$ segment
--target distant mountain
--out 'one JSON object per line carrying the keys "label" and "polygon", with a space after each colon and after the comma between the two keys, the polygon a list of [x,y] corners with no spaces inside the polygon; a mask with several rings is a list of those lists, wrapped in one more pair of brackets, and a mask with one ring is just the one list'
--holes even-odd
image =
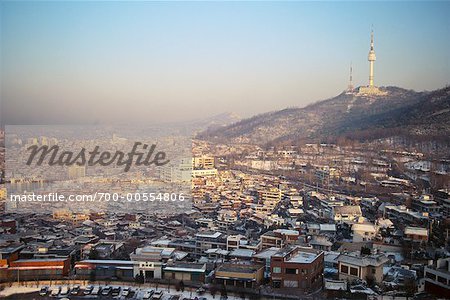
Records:
{"label": "distant mountain", "polygon": [[242,119],[236,114],[232,112],[226,112],[220,114],[200,119],[196,119],[188,121],[183,121],[175,123],[170,123],[170,125],[180,126],[184,128],[185,130],[195,132],[200,132],[205,130],[215,130],[219,128],[222,128],[229,125],[237,122]]}
{"label": "distant mountain", "polygon": [[236,113],[230,112],[225,112],[227,113],[222,113],[208,118],[202,119],[201,122],[202,123],[207,126],[203,127],[205,128],[210,128],[208,129],[216,128],[234,123],[240,121],[241,119]]}
{"label": "distant mountain", "polygon": [[361,96],[344,92],[333,98],[315,103],[302,108],[291,108],[259,115],[225,126],[217,128],[211,128],[199,134],[197,138],[232,142],[265,144],[269,142],[303,140],[313,141],[344,136],[351,138],[368,140],[372,139],[397,135],[406,135],[412,137],[430,138],[439,137],[445,139],[450,136],[450,87],[428,92],[417,92],[396,87],[384,87],[388,95],[375,97]]}

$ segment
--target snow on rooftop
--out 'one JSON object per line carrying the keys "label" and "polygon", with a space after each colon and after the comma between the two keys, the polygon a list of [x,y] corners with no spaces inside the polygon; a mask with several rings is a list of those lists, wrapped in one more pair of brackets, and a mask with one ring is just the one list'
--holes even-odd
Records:
{"label": "snow on rooftop", "polygon": [[197,237],[212,238],[216,238],[220,237],[222,233],[218,232],[214,232],[216,233],[197,233],[196,235]]}
{"label": "snow on rooftop", "polygon": [[404,231],[405,234],[419,235],[428,236],[428,230],[426,228],[412,227],[406,227]]}
{"label": "snow on rooftop", "polygon": [[272,232],[279,233],[285,235],[298,235],[299,233],[300,232],[296,230],[282,229],[277,229]]}
{"label": "snow on rooftop", "polygon": [[297,263],[311,263],[318,257],[316,254],[300,251],[299,251],[288,260],[288,262]]}

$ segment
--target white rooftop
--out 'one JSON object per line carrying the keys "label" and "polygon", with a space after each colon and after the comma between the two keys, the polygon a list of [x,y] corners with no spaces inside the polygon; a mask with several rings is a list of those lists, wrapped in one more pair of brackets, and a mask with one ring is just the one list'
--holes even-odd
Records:
{"label": "white rooftop", "polygon": [[222,233],[218,232],[214,232],[216,233],[197,233],[196,235],[197,237],[212,238],[216,238],[220,237]]}
{"label": "white rooftop", "polygon": [[288,261],[288,262],[297,263],[311,263],[316,259],[317,255],[312,253],[305,252],[299,251],[299,252],[292,256]]}

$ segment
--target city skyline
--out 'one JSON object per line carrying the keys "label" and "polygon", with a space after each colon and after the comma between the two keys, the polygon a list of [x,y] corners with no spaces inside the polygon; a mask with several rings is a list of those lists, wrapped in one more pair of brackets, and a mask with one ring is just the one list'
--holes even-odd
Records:
{"label": "city skyline", "polygon": [[367,60],[372,24],[374,29],[377,55],[375,74],[375,86],[393,85],[418,91],[437,89],[449,84],[450,72],[450,57],[447,50],[450,44],[450,21],[445,17],[450,5],[446,2],[381,3],[377,2],[353,3],[313,3],[309,2],[251,3],[200,3],[134,2],[130,3],[82,2],[47,3],[41,2],[1,2],[1,31],[2,118],[6,124],[51,123],[58,120],[96,122],[147,120],[152,123],[193,120],[226,112],[234,112],[244,117],[292,106],[301,107],[313,102],[335,96],[346,88],[348,81],[348,70],[352,62],[354,86],[367,85],[369,66]]}

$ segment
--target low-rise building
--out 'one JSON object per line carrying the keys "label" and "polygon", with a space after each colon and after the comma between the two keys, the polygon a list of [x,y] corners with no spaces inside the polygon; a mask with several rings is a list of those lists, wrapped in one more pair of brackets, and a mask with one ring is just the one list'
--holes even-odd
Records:
{"label": "low-rise building", "polygon": [[362,213],[361,209],[359,205],[346,205],[344,206],[333,206],[332,211],[332,219],[336,222],[356,222],[361,216],[362,218]]}
{"label": "low-rise building", "polygon": [[424,271],[425,283],[425,290],[430,293],[446,298],[450,298],[450,258],[443,259],[438,259],[435,264],[431,265],[425,267]]}
{"label": "low-rise building", "polygon": [[270,274],[271,270],[270,271],[271,261],[271,257],[279,251],[280,249],[275,247],[271,247],[263,250],[258,253],[253,255],[253,260],[257,263],[265,265],[265,270],[264,274],[265,278],[270,278]]}
{"label": "low-rise building", "polygon": [[404,231],[405,239],[411,240],[412,241],[423,242],[427,242],[428,240],[428,231],[426,228],[414,227],[413,227],[407,226]]}
{"label": "low-rise building", "polygon": [[213,232],[207,231],[205,232],[200,232],[195,235],[196,245],[195,253],[198,257],[199,256],[203,255],[205,251],[209,249],[213,249],[217,248],[226,250],[227,248],[227,236],[224,234],[220,232]]}
{"label": "low-rise building", "polygon": [[171,280],[177,280],[185,282],[192,282],[203,283],[205,282],[206,264],[202,263],[195,263],[179,262],[168,264],[168,265],[164,267],[164,279]]}
{"label": "low-rise building", "polygon": [[278,230],[269,231],[261,235],[261,239],[262,249],[273,247],[281,248],[288,244],[292,244],[296,242],[297,241],[299,236],[299,232],[295,230],[281,229],[276,229]]}
{"label": "low-rise building", "polygon": [[117,278],[119,280],[131,281],[134,280],[134,268],[135,262],[126,260],[81,260],[83,261],[76,262],[74,267],[76,279],[91,280],[96,280]]}
{"label": "low-rise building", "polygon": [[242,264],[236,263],[226,263],[221,265],[216,269],[215,276],[215,282],[218,284],[222,284],[226,286],[231,286],[243,288],[255,288],[261,284],[264,277],[264,265],[253,263],[248,263]]}
{"label": "low-rise building", "polygon": [[53,258],[51,259],[23,259],[12,261],[6,270],[11,275],[9,276],[18,280],[38,280],[61,279],[69,275],[70,269],[70,258]]}
{"label": "low-rise building", "polygon": [[175,248],[169,248],[146,246],[148,247],[138,248],[130,255],[130,259],[134,262],[134,278],[138,275],[142,275],[147,279],[162,279],[162,271],[163,267],[169,259],[175,259]]}
{"label": "low-rise building", "polygon": [[440,212],[440,207],[436,201],[434,201],[432,196],[424,194],[420,198],[416,199],[412,202],[412,207],[419,212],[423,213],[424,214],[434,215]]}
{"label": "low-rise building", "polygon": [[381,283],[383,279],[383,267],[389,260],[386,256],[382,254],[378,255],[371,255],[365,256],[354,254],[342,254],[337,257],[339,279],[353,281],[358,279],[367,280],[373,280],[378,283]]}
{"label": "low-rise building", "polygon": [[352,228],[353,242],[361,242],[370,241],[375,238],[375,237],[377,233],[377,228],[374,224],[368,223],[356,223],[352,225]]}
{"label": "low-rise building", "polygon": [[322,287],[324,266],[324,252],[297,246],[286,246],[271,257],[271,283],[273,288],[299,288],[305,290],[316,290]]}
{"label": "low-rise building", "polygon": [[309,243],[313,248],[313,249],[326,251],[330,251],[333,244],[326,236],[313,236],[310,242]]}

